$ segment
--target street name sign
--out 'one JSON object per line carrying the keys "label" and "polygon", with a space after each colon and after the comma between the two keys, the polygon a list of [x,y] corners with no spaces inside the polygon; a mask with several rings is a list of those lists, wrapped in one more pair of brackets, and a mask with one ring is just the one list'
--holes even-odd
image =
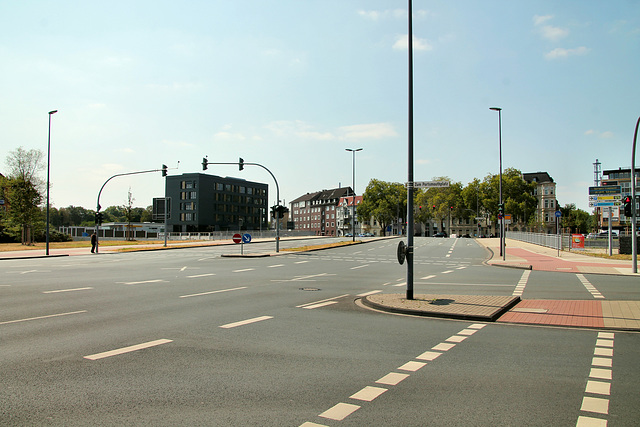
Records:
{"label": "street name sign", "polygon": [[[450,182],[448,181],[419,181],[417,182],[413,182],[413,188],[445,188],[450,186]],[[412,183],[405,183],[405,186],[408,186]]]}

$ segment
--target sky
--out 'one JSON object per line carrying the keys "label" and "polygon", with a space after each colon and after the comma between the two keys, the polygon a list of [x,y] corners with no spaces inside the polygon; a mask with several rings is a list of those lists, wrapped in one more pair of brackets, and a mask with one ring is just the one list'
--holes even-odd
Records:
{"label": "sky", "polygon": [[[49,111],[58,110],[51,118],[51,202],[54,207],[79,206],[95,210],[99,189],[112,175],[169,167],[169,175],[202,172],[201,159],[207,155],[209,162],[249,162],[263,164],[276,178],[285,204],[306,193],[352,185],[352,153],[345,148],[363,148],[356,154],[355,191],[361,195],[371,179],[405,183],[408,176],[408,1],[372,0],[119,1],[0,1],[0,172],[5,171],[7,154],[19,147],[47,152]],[[414,181],[427,181],[444,176],[463,184],[499,172],[498,114],[489,107],[502,107],[502,164],[526,172],[547,171],[557,184],[557,202],[588,210],[588,187],[594,185],[594,163],[598,158],[604,170],[630,167],[634,128],[640,113],[640,0],[483,0],[413,1],[414,95]],[[165,192],[160,171],[114,178],[103,188],[100,206],[125,205],[130,190],[136,206],[146,207]],[[211,165],[206,173],[269,183],[270,204],[277,202],[273,178],[257,166]]]}

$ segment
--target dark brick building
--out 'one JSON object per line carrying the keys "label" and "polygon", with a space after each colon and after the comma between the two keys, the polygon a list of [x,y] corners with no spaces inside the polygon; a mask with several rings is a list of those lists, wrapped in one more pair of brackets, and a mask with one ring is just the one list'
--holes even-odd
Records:
{"label": "dark brick building", "polygon": [[199,173],[187,173],[185,174],[166,177],[166,195],[169,199],[169,205],[170,217],[167,221],[167,227],[169,232],[199,232],[267,229],[268,218],[268,184],[253,182],[237,178],[223,177]]}

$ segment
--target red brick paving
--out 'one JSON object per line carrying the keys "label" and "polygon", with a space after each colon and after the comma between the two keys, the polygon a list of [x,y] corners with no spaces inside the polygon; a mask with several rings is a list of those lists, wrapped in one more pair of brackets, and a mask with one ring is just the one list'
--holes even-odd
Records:
{"label": "red brick paving", "polygon": [[[601,301],[589,301],[567,300],[562,301],[552,300],[523,300],[514,308],[518,311],[509,311],[502,316],[497,320],[500,322],[534,324],[564,326],[568,326],[602,328],[604,324]],[[531,313],[519,311],[527,309],[543,309],[548,311],[545,313]]]}
{"label": "red brick paving", "polygon": [[532,252],[528,250],[520,248],[509,248],[506,253],[526,260],[532,266],[533,270],[559,271],[581,273],[577,266],[606,267],[620,267],[620,264],[611,264],[597,263],[583,262],[567,261],[556,257],[544,255]]}

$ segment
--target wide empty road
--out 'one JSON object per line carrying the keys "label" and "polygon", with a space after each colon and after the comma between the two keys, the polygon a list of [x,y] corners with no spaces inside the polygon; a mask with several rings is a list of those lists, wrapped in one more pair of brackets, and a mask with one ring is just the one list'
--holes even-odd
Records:
{"label": "wide empty road", "polygon": [[[640,335],[631,332],[537,327],[399,316],[365,309],[356,300],[376,292],[405,293],[406,267],[398,265],[396,257],[397,238],[335,249],[262,258],[222,258],[221,253],[237,252],[239,247],[219,247],[23,260],[0,261],[0,425],[61,425],[344,426],[382,425],[389,426],[461,425],[490,426],[635,426],[639,421]],[[521,295],[525,299],[595,299],[595,295],[576,274],[534,272],[485,266],[486,250],[472,239],[415,238],[415,292],[484,295]],[[582,275],[606,299],[640,299],[636,277]]]}

